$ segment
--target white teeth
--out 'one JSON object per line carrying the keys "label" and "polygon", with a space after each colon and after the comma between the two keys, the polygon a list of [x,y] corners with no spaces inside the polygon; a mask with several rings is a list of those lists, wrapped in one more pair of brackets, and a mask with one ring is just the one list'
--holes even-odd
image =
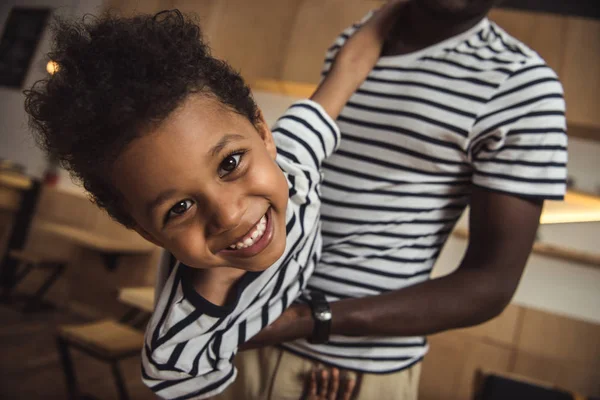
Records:
{"label": "white teeth", "polygon": [[230,249],[240,249],[249,247],[253,245],[256,241],[262,237],[266,229],[266,224],[267,222],[266,215],[263,215],[256,226],[255,230],[251,233],[249,237],[248,237],[242,241],[236,243],[229,246]]}

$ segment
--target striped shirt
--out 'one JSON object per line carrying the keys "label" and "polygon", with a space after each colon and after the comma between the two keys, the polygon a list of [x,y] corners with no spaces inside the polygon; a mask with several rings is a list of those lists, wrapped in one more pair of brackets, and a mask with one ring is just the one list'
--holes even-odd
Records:
{"label": "striped shirt", "polygon": [[169,275],[159,297],[145,336],[145,346],[142,353],[142,373],[144,382],[160,397],[170,399],[202,399],[221,393],[235,378],[237,373],[232,362],[239,346],[276,319],[298,296],[303,289],[321,253],[322,243],[320,231],[320,184],[322,179],[321,162],[338,147],[340,134],[336,124],[317,103],[308,100],[294,103],[275,125],[273,134],[277,147],[277,162],[287,178],[289,190],[289,199],[286,212],[286,248],[281,258],[264,272],[246,272],[236,284],[234,300],[223,306],[214,305],[202,297],[185,277],[188,267],[179,262]]}
{"label": "striped shirt", "polygon": [[[544,199],[562,199],[566,189],[567,141],[562,87],[555,74],[538,55],[488,20],[484,19],[470,30],[426,49],[405,55],[382,57],[367,79],[350,100],[337,121],[343,138],[340,148],[324,165],[322,220],[324,248],[321,260],[308,283],[308,288],[324,291],[329,301],[376,295],[427,281],[443,246],[469,200],[471,190],[474,186],[517,196]],[[428,350],[425,337],[347,337],[335,335],[327,345],[311,345],[302,339],[282,346],[298,354],[343,368],[372,373],[387,373],[405,369],[420,361]],[[335,53],[355,30],[356,25],[345,31],[328,52],[325,73]]]}

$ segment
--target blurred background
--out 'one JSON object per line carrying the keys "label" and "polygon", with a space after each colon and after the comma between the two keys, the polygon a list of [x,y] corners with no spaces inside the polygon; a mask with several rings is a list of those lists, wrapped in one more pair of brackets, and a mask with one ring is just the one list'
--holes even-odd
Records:
{"label": "blurred background", "polygon": [[[48,160],[34,145],[28,130],[22,91],[53,71],[46,55],[50,48],[48,24],[54,16],[78,17],[111,9],[126,14],[175,8],[197,14],[215,56],[223,58],[240,71],[252,87],[256,100],[271,124],[297,98],[309,96],[319,80],[324,53],[340,31],[382,3],[375,0],[74,0],[4,0],[0,6],[0,233],[0,399],[65,399],[74,376],[82,392],[101,399],[131,398],[148,399],[154,396],[140,383],[139,353],[144,325],[152,308],[155,268],[161,255],[160,250],[116,223],[90,203],[85,194],[53,160]],[[596,1],[507,1],[489,17],[542,55],[559,75],[566,94],[569,143],[569,191],[564,202],[547,202],[533,253],[513,302],[499,318],[480,326],[430,336],[430,353],[425,359],[419,399],[471,399],[482,376],[494,374],[590,396],[600,396],[600,10]],[[449,240],[434,270],[435,277],[451,272],[465,252],[468,232],[464,216]]]}

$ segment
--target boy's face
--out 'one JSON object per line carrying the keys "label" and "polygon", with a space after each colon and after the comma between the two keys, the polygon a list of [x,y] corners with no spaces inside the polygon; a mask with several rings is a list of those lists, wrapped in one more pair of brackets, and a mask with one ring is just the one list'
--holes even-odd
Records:
{"label": "boy's face", "polygon": [[194,268],[233,267],[251,271],[265,270],[283,254],[286,241],[286,210],[288,198],[288,186],[285,177],[275,162],[276,150],[270,131],[261,116],[261,123],[257,128],[245,117],[227,109],[214,99],[200,95],[190,95],[179,109],[175,110],[168,118],[150,133],[132,142],[119,157],[114,165],[113,182],[124,197],[125,207],[137,223],[135,229],[147,239],[169,250],[182,262]]}

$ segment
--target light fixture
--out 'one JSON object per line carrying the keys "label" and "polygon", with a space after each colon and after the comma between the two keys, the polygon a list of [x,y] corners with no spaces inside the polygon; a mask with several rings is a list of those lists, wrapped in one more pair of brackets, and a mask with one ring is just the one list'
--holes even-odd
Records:
{"label": "light fixture", "polygon": [[53,75],[57,70],[58,72],[59,67],[58,63],[52,60],[50,60],[46,65],[46,71],[51,75]]}

